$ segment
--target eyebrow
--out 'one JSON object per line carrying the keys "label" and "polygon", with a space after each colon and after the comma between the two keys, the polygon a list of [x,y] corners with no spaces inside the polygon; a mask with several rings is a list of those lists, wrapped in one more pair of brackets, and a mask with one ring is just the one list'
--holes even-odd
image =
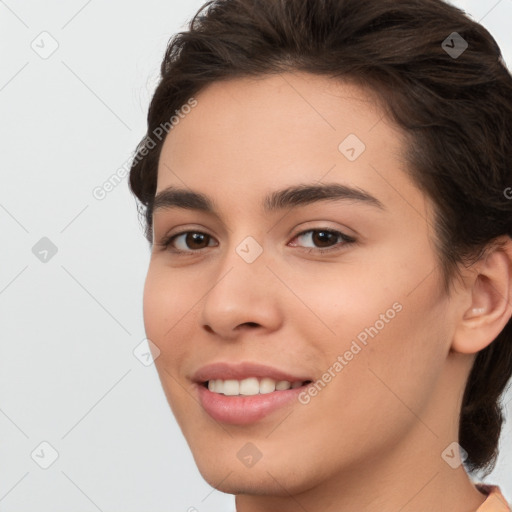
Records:
{"label": "eyebrow", "polygon": [[[378,199],[362,189],[336,183],[318,184],[314,183],[292,186],[272,192],[263,199],[263,209],[265,213],[271,213],[286,209],[295,208],[322,201],[355,201],[375,207],[382,210],[386,209]],[[148,206],[150,216],[159,209],[179,208],[202,211],[208,213],[216,214],[218,210],[216,203],[207,195],[191,190],[171,186],[157,193],[152,202]]]}

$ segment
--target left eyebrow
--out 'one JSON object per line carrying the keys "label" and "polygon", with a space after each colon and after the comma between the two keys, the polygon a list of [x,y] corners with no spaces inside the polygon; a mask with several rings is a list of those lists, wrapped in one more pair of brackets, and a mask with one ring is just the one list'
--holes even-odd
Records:
{"label": "left eyebrow", "polygon": [[[322,201],[354,201],[370,205],[382,210],[386,210],[381,201],[362,189],[336,183],[320,184],[315,183],[292,186],[272,192],[264,198],[263,209],[265,213],[272,213],[284,209],[295,208]],[[201,211],[218,215],[218,208],[213,200],[205,194],[187,189],[170,186],[157,194],[149,206],[149,215],[160,209],[181,208]]]}
{"label": "left eyebrow", "polygon": [[307,184],[289,187],[284,189],[273,192],[264,199],[264,211],[269,213],[284,209],[294,208],[325,200],[345,200],[356,201],[376,207],[385,211],[384,205],[376,198],[362,189],[336,183],[329,183],[327,184]]}

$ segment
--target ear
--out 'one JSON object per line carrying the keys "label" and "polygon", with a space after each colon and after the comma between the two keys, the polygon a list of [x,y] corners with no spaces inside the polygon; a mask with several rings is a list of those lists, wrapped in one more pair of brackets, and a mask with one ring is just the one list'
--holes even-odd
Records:
{"label": "ear", "polygon": [[465,280],[464,293],[469,295],[469,308],[466,301],[454,333],[451,349],[456,352],[468,354],[475,353],[487,347],[498,336],[512,316],[512,239],[507,236],[499,239],[485,252],[483,257],[473,265],[471,277]]}

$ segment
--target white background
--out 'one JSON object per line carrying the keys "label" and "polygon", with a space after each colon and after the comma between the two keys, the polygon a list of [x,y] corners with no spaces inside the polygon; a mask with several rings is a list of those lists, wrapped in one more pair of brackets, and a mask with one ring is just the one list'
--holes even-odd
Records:
{"label": "white background", "polygon": [[[165,400],[154,366],[144,366],[132,353],[145,337],[142,318],[142,291],[149,253],[125,179],[101,201],[94,198],[92,192],[132,158],[134,148],[144,133],[147,108],[158,77],[160,62],[169,37],[184,26],[203,1],[152,0],[133,2],[90,0],[55,1],[0,0],[0,132],[1,150],[0,227],[2,238],[0,251],[0,512],[118,511],[186,511],[193,506],[200,512],[230,510],[234,499],[215,490],[203,481]],[[512,65],[512,40],[508,32],[512,13],[512,0],[455,1],[489,29],[502,48],[508,66]],[[507,422],[497,468],[486,481],[500,485],[507,499],[512,502],[512,393],[508,393]],[[30,456],[44,440],[58,450],[59,458],[45,471]],[[42,59],[30,46],[44,30],[60,45],[48,59]],[[46,264],[38,260],[31,249],[42,237],[48,237],[59,251]],[[45,49],[51,48],[51,39],[45,39]]]}

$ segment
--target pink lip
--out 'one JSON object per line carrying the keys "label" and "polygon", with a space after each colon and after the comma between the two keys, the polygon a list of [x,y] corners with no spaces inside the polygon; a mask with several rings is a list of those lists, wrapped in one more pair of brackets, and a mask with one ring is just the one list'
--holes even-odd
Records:
{"label": "pink lip", "polygon": [[298,406],[298,395],[303,392],[306,386],[302,386],[297,388],[250,396],[227,396],[209,391],[204,385],[196,384],[200,402],[207,413],[214,419],[219,422],[238,425],[246,425],[258,421],[280,408],[295,401]]}
{"label": "pink lip", "polygon": [[210,391],[204,384],[207,381],[215,379],[228,380],[228,379],[241,380],[251,377],[261,379],[266,377],[278,381],[300,382],[313,381],[312,376],[302,375],[293,375],[285,371],[259,363],[243,362],[234,364],[225,362],[217,362],[204,366],[196,371],[192,378],[195,382],[199,400],[205,411],[215,420],[224,423],[240,425],[247,425],[260,420],[278,409],[294,402],[298,403],[298,395],[305,390],[305,386],[269,393],[250,396],[228,396]]}
{"label": "pink lip", "polygon": [[291,374],[272,367],[256,363],[246,362],[237,363],[233,364],[224,362],[212,363],[202,367],[193,375],[192,380],[198,383],[203,383],[209,380],[218,379],[226,380],[231,379],[240,380],[251,377],[262,378],[266,377],[278,381],[288,381],[292,383],[298,381],[303,382],[308,380],[312,380],[311,376],[297,375],[291,375]]}

